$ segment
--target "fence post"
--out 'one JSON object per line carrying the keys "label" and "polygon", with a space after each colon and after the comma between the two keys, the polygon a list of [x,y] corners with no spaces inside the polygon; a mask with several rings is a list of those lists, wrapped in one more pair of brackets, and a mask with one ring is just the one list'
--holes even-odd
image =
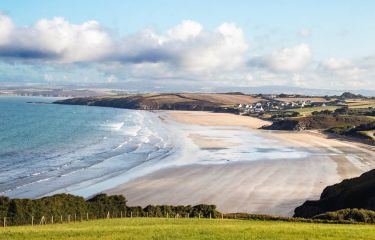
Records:
{"label": "fence post", "polygon": [[33,227],[34,223],[34,216],[31,216],[31,224]]}
{"label": "fence post", "polygon": [[4,219],[3,226],[6,227],[7,226],[6,223],[6,217],[4,217]]}
{"label": "fence post", "polygon": [[121,210],[120,214],[120,218],[123,218],[123,215]]}
{"label": "fence post", "polygon": [[198,219],[200,219],[200,212],[198,215]]}
{"label": "fence post", "polygon": [[169,215],[167,211],[166,216],[168,219],[169,217]]}
{"label": "fence post", "polygon": [[86,215],[86,219],[88,222],[89,218],[89,215],[87,211]]}
{"label": "fence post", "polygon": [[42,225],[44,223],[45,225],[45,217],[43,215],[40,221],[40,225]]}
{"label": "fence post", "polygon": [[211,220],[211,214],[210,212],[209,217]]}
{"label": "fence post", "polygon": [[148,219],[148,213],[147,211],[146,216]]}
{"label": "fence post", "polygon": [[187,217],[189,220],[189,215],[190,215],[188,212]]}
{"label": "fence post", "polygon": [[76,222],[76,212],[74,215],[74,222]]}
{"label": "fence post", "polygon": [[110,214],[108,210],[107,215],[107,219],[111,218],[110,217]]}
{"label": "fence post", "polygon": [[63,218],[61,214],[60,217],[60,222],[63,223]]}
{"label": "fence post", "polygon": [[52,214],[51,219],[51,224],[54,224],[54,219]]}
{"label": "fence post", "polygon": [[70,223],[70,215],[68,215],[68,223]]}
{"label": "fence post", "polygon": [[130,215],[132,219],[132,210],[131,212],[131,215]]}

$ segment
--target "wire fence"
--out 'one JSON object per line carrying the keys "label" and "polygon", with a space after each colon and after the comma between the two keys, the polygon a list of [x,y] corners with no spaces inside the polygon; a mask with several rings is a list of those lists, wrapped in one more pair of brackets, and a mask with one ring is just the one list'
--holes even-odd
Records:
{"label": "wire fence", "polygon": [[238,213],[222,213],[218,212],[206,214],[200,213],[195,214],[187,213],[178,213],[168,212],[164,213],[134,212],[125,212],[108,212],[105,214],[91,214],[88,212],[84,214],[77,214],[43,215],[38,217],[32,216],[19,217],[0,216],[0,227],[6,227],[27,225],[36,226],[51,224],[61,224],[74,223],[104,219],[136,218],[161,218],[178,219],[182,218],[193,219],[228,219],[249,220],[272,221],[301,222],[315,223],[354,224],[360,224],[361,222],[350,220],[339,220],[317,219],[311,219],[284,217],[258,214]]}
{"label": "wire fence", "polygon": [[213,218],[229,218],[223,214],[210,214],[206,215],[202,213],[195,214],[187,213],[156,213],[143,213],[135,212],[129,211],[131,212],[108,212],[104,214],[99,215],[87,213],[83,214],[78,213],[70,214],[51,215],[33,216],[35,215],[27,216],[19,216],[15,217],[7,216],[0,217],[0,227],[18,226],[25,225],[32,225],[30,226],[53,224],[74,223],[79,222],[96,220],[103,219],[133,218],[199,218],[197,219],[204,218],[210,219]]}

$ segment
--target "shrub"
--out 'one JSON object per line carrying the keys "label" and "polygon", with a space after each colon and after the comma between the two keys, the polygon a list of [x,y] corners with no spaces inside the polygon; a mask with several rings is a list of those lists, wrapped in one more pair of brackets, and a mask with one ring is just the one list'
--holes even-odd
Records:
{"label": "shrub", "polygon": [[313,219],[330,220],[337,221],[341,221],[345,220],[355,222],[371,223],[375,223],[375,211],[368,210],[362,209],[344,209],[340,210],[331,212],[328,212],[314,216]]}

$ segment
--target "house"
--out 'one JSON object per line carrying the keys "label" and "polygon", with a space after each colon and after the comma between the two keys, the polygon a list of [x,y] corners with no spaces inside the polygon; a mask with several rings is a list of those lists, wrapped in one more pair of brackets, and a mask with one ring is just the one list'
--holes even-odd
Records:
{"label": "house", "polygon": [[254,108],[254,111],[257,113],[264,112],[264,110],[261,103],[257,103]]}

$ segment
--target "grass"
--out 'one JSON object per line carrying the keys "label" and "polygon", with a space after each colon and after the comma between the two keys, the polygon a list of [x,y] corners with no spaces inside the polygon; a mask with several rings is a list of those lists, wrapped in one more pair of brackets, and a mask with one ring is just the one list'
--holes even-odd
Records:
{"label": "grass", "polygon": [[292,239],[302,239],[306,240],[311,239],[317,240],[326,239],[375,239],[375,225],[370,225],[348,224],[350,225],[338,224],[298,223],[290,222],[268,221],[216,219],[169,219],[147,218],[136,218],[128,219],[121,219],[99,220],[86,222],[37,226],[25,226],[0,228],[0,239],[10,239],[14,240],[23,239],[27,240],[46,239],[77,239],[82,240],[101,239],[105,240],[114,239],[203,239],[279,239],[285,240]]}
{"label": "grass", "polygon": [[361,131],[359,132],[365,135],[374,140],[375,140],[374,134],[375,132],[375,130],[371,130],[367,131]]}
{"label": "grass", "polygon": [[302,116],[307,116],[311,115],[312,112],[317,111],[328,110],[333,111],[341,107],[339,106],[327,106],[323,107],[308,107],[304,108],[288,109],[288,111],[292,111],[297,112]]}
{"label": "grass", "polygon": [[375,105],[375,100],[347,100],[346,102],[349,108],[366,108],[373,107],[374,109]]}

